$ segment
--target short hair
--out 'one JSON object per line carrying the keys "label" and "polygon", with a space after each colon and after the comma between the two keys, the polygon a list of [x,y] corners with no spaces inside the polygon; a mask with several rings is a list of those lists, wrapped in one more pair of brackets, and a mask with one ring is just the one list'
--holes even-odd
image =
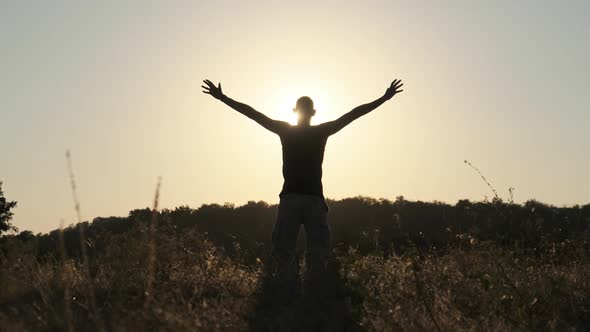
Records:
{"label": "short hair", "polygon": [[299,98],[296,103],[296,109],[305,109],[312,110],[314,109],[314,105],[313,101],[310,97],[306,96],[303,96]]}

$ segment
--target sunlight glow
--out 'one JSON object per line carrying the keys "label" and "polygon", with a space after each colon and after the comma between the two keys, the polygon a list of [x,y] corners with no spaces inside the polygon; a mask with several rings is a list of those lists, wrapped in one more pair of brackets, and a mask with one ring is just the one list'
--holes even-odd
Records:
{"label": "sunlight glow", "polygon": [[302,96],[309,96],[314,102],[314,106],[316,110],[316,114],[312,120],[312,124],[316,125],[328,121],[335,119],[337,115],[334,110],[335,106],[333,103],[334,101],[329,90],[318,84],[296,84],[290,84],[273,92],[273,98],[269,101],[270,113],[273,118],[295,124],[297,123],[297,118],[293,111],[298,98]]}

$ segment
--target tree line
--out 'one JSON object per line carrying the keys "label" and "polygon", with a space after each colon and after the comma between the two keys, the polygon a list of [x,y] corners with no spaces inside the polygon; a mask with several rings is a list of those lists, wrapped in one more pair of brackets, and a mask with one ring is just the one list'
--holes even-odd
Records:
{"label": "tree line", "polygon": [[[587,251],[590,238],[590,204],[567,207],[557,207],[532,200],[522,204],[509,203],[498,199],[491,202],[475,202],[463,199],[454,204],[439,202],[410,201],[401,196],[394,200],[380,199],[359,196],[340,200],[327,200],[330,207],[329,221],[332,232],[332,244],[336,250],[345,250],[352,247],[364,253],[375,251],[388,254],[398,254],[412,248],[443,252],[451,246],[461,245],[468,246],[476,242],[489,242],[538,255],[548,251],[571,251],[573,246]],[[110,237],[124,234],[135,237],[146,237],[150,223],[157,222],[156,233],[167,234],[191,231],[196,231],[230,255],[241,255],[251,260],[268,254],[270,247],[270,236],[278,206],[261,201],[251,201],[241,207],[230,204],[206,204],[196,208],[185,206],[154,211],[149,208],[132,210],[127,217],[99,217],[82,225],[71,225],[63,230],[63,243],[68,256],[80,256],[80,226],[84,226],[90,256],[100,253],[109,242]],[[44,234],[34,234],[27,230],[14,235],[6,235],[0,238],[0,254],[9,255],[11,250],[34,250],[38,257],[58,257],[60,248],[60,229]],[[305,237],[301,231],[298,246],[302,250]]]}

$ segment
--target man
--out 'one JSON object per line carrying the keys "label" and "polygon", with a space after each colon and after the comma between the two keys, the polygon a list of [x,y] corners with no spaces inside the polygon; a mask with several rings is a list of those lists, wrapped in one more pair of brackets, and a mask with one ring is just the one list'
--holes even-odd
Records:
{"label": "man", "polygon": [[303,223],[306,234],[306,264],[312,276],[323,271],[330,253],[330,229],[327,222],[328,207],[324,199],[322,183],[322,165],[325,147],[328,137],[336,133],[356,119],[372,111],[401,91],[401,80],[394,80],[381,97],[369,103],[358,106],[336,120],[313,126],[309,123],[316,112],[312,99],[306,96],[299,98],[293,111],[298,115],[297,125],[291,125],[287,122],[274,120],[245,104],[236,101],[223,94],[220,82],[216,87],[210,80],[204,80],[203,92],[211,95],[235,110],[255,121],[280,137],[282,146],[283,170],[284,183],[280,196],[277,218],[272,233],[273,255],[283,267],[292,267],[299,228]]}

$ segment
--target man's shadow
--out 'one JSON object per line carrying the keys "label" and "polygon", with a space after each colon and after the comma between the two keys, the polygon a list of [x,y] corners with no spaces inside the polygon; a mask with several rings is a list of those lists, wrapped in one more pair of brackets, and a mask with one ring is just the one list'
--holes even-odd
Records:
{"label": "man's shadow", "polygon": [[304,269],[301,263],[302,259],[297,259],[294,272],[297,278],[287,277],[277,272],[275,263],[269,257],[265,263],[257,294],[257,302],[253,316],[250,322],[250,330],[255,331],[364,331],[357,322],[358,318],[353,311],[354,304],[360,303],[360,296],[347,287],[340,275],[340,264],[336,258],[331,259],[325,271],[320,277],[309,278],[302,279],[299,272]]}

